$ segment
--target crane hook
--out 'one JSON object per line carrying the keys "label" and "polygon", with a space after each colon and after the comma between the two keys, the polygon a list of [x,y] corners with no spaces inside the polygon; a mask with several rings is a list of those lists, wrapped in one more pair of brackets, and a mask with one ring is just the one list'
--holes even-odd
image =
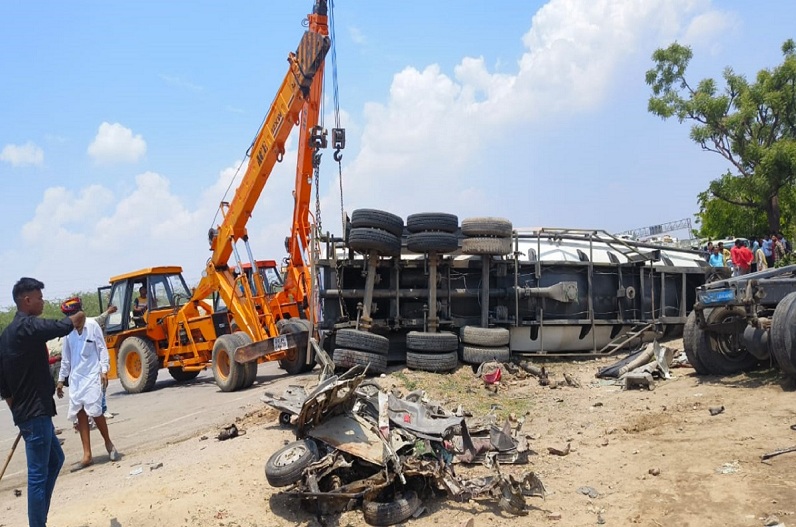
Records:
{"label": "crane hook", "polygon": [[339,148],[335,150],[333,154],[333,159],[337,162],[339,163],[341,161],[342,157],[341,149]]}

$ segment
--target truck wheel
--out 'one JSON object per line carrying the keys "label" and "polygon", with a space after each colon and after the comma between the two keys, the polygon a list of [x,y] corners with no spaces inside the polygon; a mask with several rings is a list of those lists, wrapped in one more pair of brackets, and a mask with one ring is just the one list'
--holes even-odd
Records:
{"label": "truck wheel", "polygon": [[432,372],[446,372],[456,369],[458,365],[458,354],[456,351],[443,353],[420,353],[407,351],[406,356],[406,366],[411,369]]}
{"label": "truck wheel", "polygon": [[796,375],[796,307],[796,293],[788,293],[776,307],[772,318],[771,337],[771,351],[775,358],[777,363],[783,372],[792,375]]}
{"label": "truck wheel", "polygon": [[[743,347],[741,335],[736,333],[718,333],[706,331],[709,343],[709,350],[701,347],[696,347],[698,360],[702,363],[711,374],[720,375],[730,375],[755,368],[759,361]],[[709,314],[707,320],[708,324],[729,323],[740,318],[745,319],[745,311],[739,308],[717,307]]]}
{"label": "truck wheel", "polygon": [[406,222],[407,230],[411,233],[417,233],[425,231],[435,231],[451,233],[455,233],[458,229],[458,216],[446,213],[417,213],[408,216]]}
{"label": "truck wheel", "polygon": [[512,252],[512,238],[475,237],[473,238],[466,238],[462,239],[462,253],[470,255],[504,255]]}
{"label": "truck wheel", "polygon": [[345,348],[363,351],[381,355],[387,355],[389,348],[389,338],[372,333],[353,329],[340,329],[335,336],[335,345],[341,348]]}
{"label": "truck wheel", "polygon": [[180,382],[186,382],[194,379],[198,376],[201,371],[200,370],[194,371],[186,371],[179,367],[169,367],[168,369],[169,373],[175,381]]}
{"label": "truck wheel", "polygon": [[366,523],[375,526],[389,526],[398,524],[407,520],[416,512],[420,505],[420,501],[417,495],[414,491],[406,491],[401,494],[397,492],[390,501],[382,502],[364,500],[362,505],[363,515]]}
{"label": "truck wheel", "polygon": [[370,251],[374,251],[383,255],[392,256],[400,254],[401,244],[401,238],[389,232],[378,229],[361,227],[359,228],[352,228],[348,237],[348,246],[355,251],[366,253]]}
{"label": "truck wheel", "polygon": [[454,351],[458,350],[459,340],[456,334],[449,332],[431,333],[414,331],[410,331],[406,336],[406,346],[409,350],[430,353],[442,353]]}
{"label": "truck wheel", "polygon": [[231,392],[237,390],[242,382],[244,374],[244,369],[243,365],[234,361],[234,351],[240,345],[238,340],[233,334],[226,334],[219,337],[216,341],[213,347],[212,358],[212,369],[215,381],[221,390],[225,392]]}
{"label": "truck wheel", "polygon": [[392,234],[396,237],[400,238],[403,233],[404,224],[402,218],[394,214],[385,211],[374,209],[357,209],[352,212],[350,225],[353,229],[362,228],[370,228],[382,230]]}
{"label": "truck wheel", "polygon": [[479,364],[490,361],[507,362],[511,359],[510,349],[507,347],[482,347],[478,346],[464,345],[462,348],[462,361],[469,364]]}
{"label": "truck wheel", "polygon": [[333,361],[336,367],[348,369],[358,365],[361,366],[368,366],[367,374],[378,375],[387,372],[387,359],[386,355],[380,355],[368,352],[341,348],[336,348],[333,354]]}
{"label": "truck wheel", "polygon": [[305,440],[295,441],[274,452],[268,460],[265,467],[266,478],[269,484],[274,487],[284,487],[300,481],[305,468],[318,459],[318,452],[316,444],[310,438]]}
{"label": "truck wheel", "polygon": [[140,393],[149,391],[154,387],[157,377],[160,363],[154,345],[150,340],[138,337],[129,337],[122,342],[119,350],[118,371],[121,384],[127,393]]}
{"label": "truck wheel", "polygon": [[[245,389],[253,385],[256,379],[258,366],[258,362],[256,360],[243,364],[244,373],[241,377],[241,385],[236,389]],[[238,331],[231,334],[238,340],[238,347],[244,346],[252,343],[252,339],[246,332]]]}
{"label": "truck wheel", "polygon": [[506,328],[499,327],[491,328],[484,328],[476,326],[463,326],[460,330],[460,335],[463,343],[479,346],[495,347],[508,345],[510,341],[510,331]]}
{"label": "truck wheel", "polygon": [[407,249],[412,252],[417,253],[437,252],[438,253],[447,253],[455,251],[458,247],[458,239],[455,234],[444,232],[427,231],[425,232],[412,233],[407,236]]}
{"label": "truck wheel", "polygon": [[[290,349],[286,358],[279,361],[279,366],[292,376],[310,371],[314,368],[315,364],[307,364],[307,349],[304,345],[299,347]],[[288,319],[279,325],[280,334],[307,332],[311,329],[308,321],[297,319]]]}
{"label": "truck wheel", "polygon": [[461,225],[462,235],[473,237],[488,237],[507,238],[511,237],[513,228],[512,223],[508,220],[503,218],[489,217],[474,217],[463,219]]}
{"label": "truck wheel", "polygon": [[711,373],[704,364],[700,361],[699,356],[710,352],[710,346],[706,334],[698,325],[696,321],[696,313],[692,311],[687,318],[683,332],[684,351],[692,367],[698,375],[707,375]]}

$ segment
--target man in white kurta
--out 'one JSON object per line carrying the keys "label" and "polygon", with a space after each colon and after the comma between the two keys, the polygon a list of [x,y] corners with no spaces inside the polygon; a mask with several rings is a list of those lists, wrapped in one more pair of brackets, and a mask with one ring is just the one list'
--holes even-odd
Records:
{"label": "man in white kurta", "polygon": [[[85,468],[93,463],[90,441],[89,417],[92,417],[105,442],[111,461],[118,461],[119,455],[110,438],[106,421],[102,411],[103,388],[108,384],[109,357],[102,330],[97,321],[88,318],[82,327],[76,327],[63,341],[61,365],[57,387],[58,396],[62,397],[64,379],[69,378],[69,406],[66,418],[76,423],[83,447],[83,459],[74,469]],[[62,311],[69,311],[68,306],[66,310],[62,305]]]}

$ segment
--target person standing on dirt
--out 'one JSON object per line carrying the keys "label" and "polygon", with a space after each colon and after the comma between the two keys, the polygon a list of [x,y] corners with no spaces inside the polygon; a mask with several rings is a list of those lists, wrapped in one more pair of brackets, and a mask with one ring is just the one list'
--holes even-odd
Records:
{"label": "person standing on dirt", "polygon": [[85,315],[81,310],[59,321],[39,318],[43,311],[44,305],[42,290],[45,284],[33,278],[23,277],[13,286],[12,293],[17,309],[14,319],[0,336],[0,397],[6,400],[25,443],[27,463],[28,517],[30,527],[45,527],[56,480],[65,459],[63,451],[56,435],[52,418],[57,413],[54,398],[55,386],[48,363],[47,341],[69,334],[76,325],[82,325],[85,321]]}
{"label": "person standing on dirt", "polygon": [[713,246],[713,251],[709,258],[708,262],[711,267],[725,267],[724,255],[719,246],[720,245]]}
{"label": "person standing on dirt", "polygon": [[[93,465],[90,439],[89,416],[93,419],[105,442],[105,447],[112,461],[119,460],[119,454],[110,438],[106,419],[102,411],[103,392],[108,383],[109,357],[102,330],[94,319],[86,319],[83,323],[76,324],[72,332],[63,340],[62,362],[56,392],[59,398],[63,397],[64,380],[69,377],[69,405],[67,418],[72,422],[76,421],[83,448],[83,459],[74,466],[73,471]],[[79,298],[73,298],[63,302],[60,309],[67,315],[83,309]]]}
{"label": "person standing on dirt", "polygon": [[741,239],[737,239],[734,244],[733,248],[731,250],[731,254],[734,270],[735,268],[734,275],[739,276],[747,274],[750,272],[751,264],[754,260],[754,256],[749,248],[744,243]]}
{"label": "person standing on dirt", "polygon": [[762,249],[766,258],[767,264],[767,268],[772,268],[774,265],[773,244],[773,240],[771,239],[771,235],[765,235],[765,236],[761,244]]}

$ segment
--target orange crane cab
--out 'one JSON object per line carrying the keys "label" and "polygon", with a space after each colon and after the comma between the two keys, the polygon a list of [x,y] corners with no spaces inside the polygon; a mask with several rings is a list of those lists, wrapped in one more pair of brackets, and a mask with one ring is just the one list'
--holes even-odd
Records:
{"label": "orange crane cab", "polygon": [[[187,288],[179,267],[154,267],[110,278],[110,302],[120,308],[109,319],[106,329],[108,348],[113,362],[111,372],[116,371],[125,390],[132,393],[152,390],[159,369],[165,367],[176,380],[192,379],[204,368],[211,367],[217,384],[225,392],[249,387],[255,380],[258,362],[278,360],[282,368],[292,374],[310,370],[314,365],[313,348],[309,345],[313,319],[311,266],[303,260],[310,252],[310,240],[313,221],[310,206],[312,181],[320,161],[320,149],[326,147],[326,131],[319,124],[323,87],[324,60],[331,45],[327,22],[327,0],[316,0],[306,29],[296,51],[288,56],[288,70],[251,148],[248,166],[231,202],[222,202],[220,206],[222,221],[209,231],[210,255],[200,282],[192,289]],[[246,225],[276,163],[282,161],[286,142],[295,125],[299,128],[298,155],[295,181],[293,223],[287,243],[288,255],[283,283],[273,260],[253,260]],[[336,161],[344,144],[344,130],[337,128],[332,132]],[[147,293],[146,310],[132,309],[138,290],[143,285]],[[244,243],[250,264],[241,260],[237,246],[238,241]]]}

